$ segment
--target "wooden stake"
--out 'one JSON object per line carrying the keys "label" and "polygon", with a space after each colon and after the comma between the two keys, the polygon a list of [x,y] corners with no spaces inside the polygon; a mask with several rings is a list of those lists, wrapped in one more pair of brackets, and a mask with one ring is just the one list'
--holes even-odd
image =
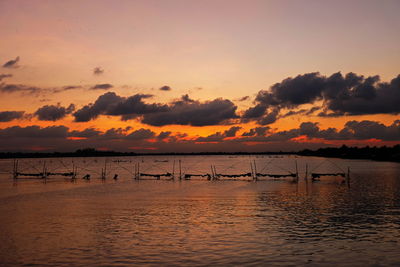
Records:
{"label": "wooden stake", "polygon": [[140,162],[138,162],[137,173],[138,177],[137,175],[138,179],[137,177],[138,181],[140,178]]}
{"label": "wooden stake", "polygon": [[250,160],[251,174],[253,178],[254,181],[254,174],[253,165],[251,161]]}
{"label": "wooden stake", "polygon": [[45,172],[47,172],[46,167],[46,163],[44,160],[43,164],[43,168],[42,173],[44,179],[48,178],[47,177],[47,173]]}
{"label": "wooden stake", "polygon": [[175,177],[175,158],[173,162],[172,175],[172,179],[176,178]]}
{"label": "wooden stake", "polygon": [[257,175],[256,164],[255,160],[253,160],[254,166],[254,176],[253,178],[256,182],[257,180]]}
{"label": "wooden stake", "polygon": [[350,169],[348,166],[347,175],[347,180],[346,178],[347,182],[348,187],[350,187]]}
{"label": "wooden stake", "polygon": [[305,178],[303,179],[307,180],[308,178],[308,165],[306,162],[305,171]]}
{"label": "wooden stake", "polygon": [[179,160],[179,180],[183,179],[182,178],[181,162],[181,160]]}

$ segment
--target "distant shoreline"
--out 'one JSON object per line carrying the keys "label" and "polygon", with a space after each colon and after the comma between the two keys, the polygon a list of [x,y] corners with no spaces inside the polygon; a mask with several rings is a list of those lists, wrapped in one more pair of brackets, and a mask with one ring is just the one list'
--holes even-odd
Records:
{"label": "distant shoreline", "polygon": [[243,152],[202,152],[180,153],[144,153],[126,152],[104,151],[100,151],[93,149],[81,149],[74,152],[0,152],[0,159],[19,158],[50,158],[73,157],[104,157],[139,156],[187,156],[204,155],[202,156],[213,155],[283,155],[313,156],[334,158],[353,159],[362,159],[380,161],[400,162],[400,144],[392,147],[364,147],[360,148],[356,147],[348,147],[344,145],[343,146],[336,148],[329,147],[316,150],[305,150],[294,152]]}

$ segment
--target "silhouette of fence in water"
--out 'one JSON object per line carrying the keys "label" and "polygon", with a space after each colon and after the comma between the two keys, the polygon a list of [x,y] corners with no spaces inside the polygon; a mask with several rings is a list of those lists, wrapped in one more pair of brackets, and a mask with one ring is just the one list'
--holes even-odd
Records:
{"label": "silhouette of fence in water", "polygon": [[[171,162],[168,160],[155,160],[145,168],[143,163],[144,159],[133,159],[125,160],[117,159],[114,160],[104,159],[104,166],[99,160],[77,159],[70,161],[63,159],[40,160],[36,162],[25,160],[24,161],[14,159],[11,173],[14,180],[25,179],[48,179],[60,177],[75,180],[79,177],[88,181],[93,177],[97,177],[104,180],[111,177],[114,172],[113,180],[118,180],[118,172],[123,171],[127,172],[134,180],[184,180],[201,179],[210,181],[217,180],[250,180],[257,181],[283,179],[289,179],[294,182],[298,182],[299,178],[299,173],[296,159],[294,163],[295,170],[288,170],[276,165],[282,172],[281,173],[268,171],[268,167],[273,165],[274,157],[268,163],[263,163],[264,167],[258,171],[255,160],[249,160],[249,168],[246,172],[230,173],[225,172],[238,164],[243,164],[243,161],[237,161],[225,168],[221,171],[217,171],[216,166],[211,163],[209,172],[200,171],[192,172],[196,169],[194,165],[198,164],[201,161],[196,161],[195,163],[184,168],[181,159],[171,161],[172,165],[170,171],[159,165]],[[343,177],[349,184],[350,178],[350,171],[348,168],[347,175],[344,171],[340,172],[310,172],[312,182],[319,181],[321,177],[330,176],[336,176]],[[306,164],[304,180],[308,180],[308,164]],[[99,173],[99,165],[102,166]],[[319,168],[320,164],[313,169]],[[148,171],[153,168],[153,172]],[[341,170],[340,166],[335,165]],[[154,172],[155,168],[157,172]],[[96,164],[96,166],[91,165]]]}

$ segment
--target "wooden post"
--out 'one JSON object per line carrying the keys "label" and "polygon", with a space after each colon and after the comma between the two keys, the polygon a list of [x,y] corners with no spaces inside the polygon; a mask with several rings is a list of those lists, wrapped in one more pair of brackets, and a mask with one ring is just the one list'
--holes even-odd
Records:
{"label": "wooden post", "polygon": [[74,162],[72,162],[72,179],[76,179],[76,174]]}
{"label": "wooden post", "polygon": [[212,180],[216,179],[215,178],[214,171],[212,165],[210,165],[211,171]]}
{"label": "wooden post", "polygon": [[18,177],[18,160],[15,160],[14,158],[13,163],[13,179],[17,179]]}
{"label": "wooden post", "polygon": [[305,169],[305,178],[303,179],[307,180],[308,178],[308,165],[306,162]]}
{"label": "wooden post", "polygon": [[299,178],[298,173],[298,169],[297,160],[295,160],[295,164],[296,174],[296,181],[297,183]]}
{"label": "wooden post", "polygon": [[217,180],[219,178],[217,173],[215,165],[213,165],[215,177]]}
{"label": "wooden post", "polygon": [[106,178],[106,173],[107,163],[107,159],[105,159],[104,166],[104,171],[102,168],[102,175],[101,177],[104,181]]}
{"label": "wooden post", "polygon": [[140,162],[138,162],[137,173],[137,178],[139,181],[140,177]]}
{"label": "wooden post", "polygon": [[46,179],[47,177],[46,163],[44,160],[43,164],[42,177],[42,178]]}
{"label": "wooden post", "polygon": [[134,178],[136,181],[137,177],[137,163],[135,163],[134,166]]}
{"label": "wooden post", "polygon": [[175,177],[175,158],[173,162],[172,173],[172,179],[176,178]]}
{"label": "wooden post", "polygon": [[179,180],[183,179],[182,178],[181,162],[181,160],[179,160]]}
{"label": "wooden post", "polygon": [[257,180],[257,173],[256,164],[255,160],[253,160],[254,166],[254,176],[253,178],[256,182]]}
{"label": "wooden post", "polygon": [[350,169],[348,166],[347,175],[347,180],[346,178],[347,182],[348,187],[350,187]]}
{"label": "wooden post", "polygon": [[251,174],[253,178],[254,181],[254,175],[252,162],[250,160]]}

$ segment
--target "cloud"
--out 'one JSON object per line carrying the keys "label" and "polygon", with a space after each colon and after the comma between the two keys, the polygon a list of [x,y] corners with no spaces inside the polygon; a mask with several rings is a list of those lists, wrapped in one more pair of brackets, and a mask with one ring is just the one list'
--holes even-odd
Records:
{"label": "cloud", "polygon": [[157,137],[157,138],[162,140],[167,138],[173,133],[170,131],[162,131]]}
{"label": "cloud", "polygon": [[75,121],[80,122],[84,122],[89,121],[96,118],[100,115],[104,115],[121,116],[121,119],[125,120],[134,118],[141,115],[148,113],[163,111],[167,110],[167,106],[160,104],[148,104],[143,102],[143,99],[146,99],[152,97],[152,95],[141,94],[137,94],[129,97],[121,97],[113,92],[109,92],[102,95],[92,104],[86,105],[74,113]]}
{"label": "cloud", "polygon": [[227,137],[235,137],[237,132],[241,129],[243,128],[238,126],[234,126],[224,132],[224,135]]}
{"label": "cloud", "polygon": [[7,122],[11,121],[15,119],[21,119],[23,117],[24,113],[24,111],[2,111],[4,112],[0,112],[0,122]]}
{"label": "cloud", "polygon": [[238,118],[236,111],[237,107],[230,100],[219,98],[209,101],[202,102],[190,99],[188,95],[184,95],[180,99],[169,104],[167,111],[144,114],[142,122],[154,126],[175,125],[185,125],[200,126],[224,124],[228,120]]}
{"label": "cloud", "polygon": [[241,135],[244,136],[265,136],[265,135],[271,128],[268,126],[264,127],[258,127],[250,129],[248,132],[245,132]]}
{"label": "cloud", "polygon": [[97,84],[89,89],[93,90],[107,90],[112,88],[113,86],[113,85],[106,83],[104,84]]}
{"label": "cloud", "polygon": [[96,75],[102,75],[104,73],[104,69],[103,69],[100,67],[95,67],[93,70],[93,74]]}
{"label": "cloud", "polygon": [[34,115],[38,117],[39,120],[44,121],[54,121],[59,120],[63,118],[67,115],[73,112],[75,108],[74,104],[71,104],[67,107],[63,107],[58,104],[56,105],[46,105],[38,109],[34,114]]}
{"label": "cloud", "polygon": [[98,137],[102,132],[94,128],[87,128],[81,131],[74,130],[68,133],[68,136],[73,137],[89,138]]}
{"label": "cloud", "polygon": [[168,91],[172,90],[170,86],[165,85],[165,86],[160,87],[159,90],[164,91]]}
{"label": "cloud", "polygon": [[217,132],[206,137],[199,137],[194,141],[199,142],[220,142],[224,140],[225,138],[230,137],[235,137],[237,132],[243,127],[234,126],[229,129],[225,131],[222,134],[221,132]]}
{"label": "cloud", "polygon": [[38,95],[43,91],[41,88],[30,86],[18,84],[6,84],[2,83],[4,84],[0,84],[0,93],[20,93],[34,95]]}
{"label": "cloud", "polygon": [[246,96],[242,97],[238,99],[235,100],[240,102],[248,100],[250,97],[249,96]]}
{"label": "cloud", "polygon": [[339,130],[335,128],[329,128],[323,130],[319,128],[318,123],[308,122],[301,123],[299,128],[286,131],[280,131],[265,137],[264,141],[286,141],[296,137],[305,136],[309,138],[318,138],[326,140],[360,140],[379,139],[385,141],[396,141],[400,140],[400,120],[394,121],[391,125],[387,126],[381,123],[374,121],[365,120],[361,121],[350,121],[346,123],[343,129]]}
{"label": "cloud", "polygon": [[152,131],[148,129],[141,128],[141,129],[134,131],[127,135],[126,136],[125,138],[131,140],[138,140],[149,139],[155,137],[155,133]]}
{"label": "cloud", "polygon": [[39,126],[33,125],[35,126],[31,126],[23,127],[17,126],[9,127],[4,129],[0,129],[0,138],[27,138],[31,139],[42,138],[66,138],[68,133],[68,128],[64,126],[51,126],[42,128]]}
{"label": "cloud", "polygon": [[19,66],[18,67],[18,63],[20,59],[20,58],[18,55],[15,59],[7,61],[7,62],[3,64],[3,67],[6,68],[18,68]]}
{"label": "cloud", "polygon": [[60,88],[55,88],[51,90],[53,94],[54,93],[58,93],[66,91],[74,90],[82,88],[82,86],[78,86],[70,85],[68,86],[64,86]]}
{"label": "cloud", "polygon": [[[244,111],[243,118],[249,120],[255,120],[259,123],[262,124],[268,121],[273,121],[273,115],[267,118],[268,114],[280,113],[281,109],[294,109],[304,104],[314,104],[318,101],[322,102],[322,111],[317,115],[328,117],[350,115],[393,114],[400,114],[400,95],[400,75],[388,82],[381,82],[379,75],[365,77],[351,72],[343,76],[340,72],[332,74],[331,76],[324,76],[317,72],[313,72],[297,76],[293,78],[286,78],[282,82],[274,84],[269,90],[263,90],[259,91],[255,100],[255,105]],[[280,117],[303,113],[307,115],[311,114],[319,109],[317,106],[307,111],[303,110],[299,111],[290,111]]]}
{"label": "cloud", "polygon": [[12,74],[0,74],[0,81],[1,81],[6,78],[9,78],[13,76]]}
{"label": "cloud", "polygon": [[86,105],[73,114],[76,122],[85,122],[96,118],[100,115],[121,116],[122,121],[137,118],[143,123],[155,126],[160,126],[173,124],[199,126],[221,124],[230,119],[239,118],[235,113],[237,107],[229,100],[219,98],[211,101],[202,102],[191,99],[188,95],[184,95],[179,99],[168,104],[153,103],[151,104],[146,103],[142,100],[152,98],[152,95],[144,94],[138,94],[128,97],[121,97],[113,92],[102,94],[93,104]]}

